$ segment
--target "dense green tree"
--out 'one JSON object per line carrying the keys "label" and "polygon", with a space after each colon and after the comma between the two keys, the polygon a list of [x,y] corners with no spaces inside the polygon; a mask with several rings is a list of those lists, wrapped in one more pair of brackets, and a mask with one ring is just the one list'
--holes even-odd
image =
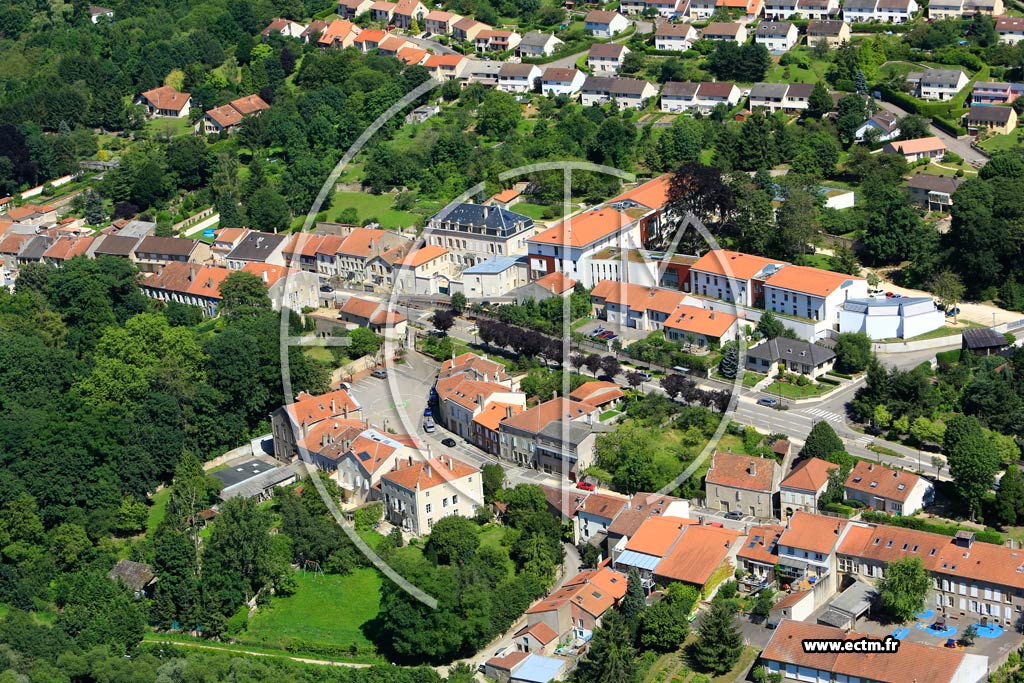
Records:
{"label": "dense green tree", "polygon": [[810,119],[819,119],[832,110],[833,106],[833,102],[831,94],[828,88],[822,82],[817,82],[814,87],[809,97],[808,103],[808,107],[805,113],[806,117]]}
{"label": "dense green tree", "polygon": [[637,683],[640,674],[635,650],[632,645],[632,636],[630,626],[618,612],[612,612],[605,616],[603,624],[595,631],[589,650],[574,672],[571,680],[577,683]]}
{"label": "dense green tree", "polygon": [[967,507],[973,519],[981,511],[981,502],[986,493],[991,487],[999,465],[999,458],[977,417],[957,415],[948,420],[943,442],[943,449],[949,463],[950,472],[957,495]]}
{"label": "dense green tree", "polygon": [[818,420],[812,427],[800,452],[801,459],[815,457],[827,460],[834,452],[844,450],[843,443],[827,420]]}
{"label": "dense green tree", "polygon": [[838,335],[834,350],[836,354],[836,370],[845,373],[856,373],[865,370],[872,356],[870,338],[863,332],[856,333],[842,333]]}
{"label": "dense green tree", "polygon": [[274,232],[287,228],[291,217],[287,200],[278,192],[270,187],[263,187],[255,192],[248,201],[246,207],[246,212],[249,222],[254,229],[265,231]]}
{"label": "dense green tree", "polygon": [[692,654],[695,662],[702,670],[717,675],[725,674],[736,664],[742,654],[743,638],[736,624],[733,608],[727,600],[714,600],[710,610],[703,615],[698,631],[698,636],[693,646]]}
{"label": "dense green tree", "polygon": [[622,615],[628,624],[634,624],[644,610],[646,605],[645,598],[646,598],[644,590],[641,584],[640,576],[638,572],[635,568],[630,568],[628,575],[627,589],[619,608]]}
{"label": "dense green tree", "polygon": [[768,311],[762,314],[754,330],[756,335],[766,339],[773,339],[785,336],[786,330],[784,323],[770,311]]}
{"label": "dense green tree", "polygon": [[738,371],[739,351],[737,343],[729,343],[724,347],[721,360],[719,364],[719,372],[725,377],[729,379],[735,379]]}
{"label": "dense green tree", "polygon": [[469,519],[457,516],[449,516],[438,520],[431,529],[430,535],[424,549],[424,554],[432,561],[439,564],[463,564],[471,560],[480,544],[477,525]]}
{"label": "dense green tree", "polygon": [[513,95],[493,89],[485,97],[478,110],[476,130],[482,135],[494,138],[504,139],[515,130],[521,116],[521,108]]}
{"label": "dense green tree", "polygon": [[879,582],[880,602],[883,609],[895,620],[901,622],[911,621],[925,606],[927,597],[931,587],[931,579],[920,558],[915,556],[911,556],[887,563],[883,573],[883,579]]}
{"label": "dense green tree", "polygon": [[257,316],[271,309],[271,304],[265,283],[257,276],[251,273],[239,271],[231,273],[220,285],[221,301],[219,305],[219,312],[227,318],[232,319]]}
{"label": "dense green tree", "polygon": [[1015,464],[1011,464],[1000,479],[995,501],[995,512],[1000,524],[1004,526],[1013,526],[1017,524],[1018,519],[1024,518],[1024,480],[1019,469]]}

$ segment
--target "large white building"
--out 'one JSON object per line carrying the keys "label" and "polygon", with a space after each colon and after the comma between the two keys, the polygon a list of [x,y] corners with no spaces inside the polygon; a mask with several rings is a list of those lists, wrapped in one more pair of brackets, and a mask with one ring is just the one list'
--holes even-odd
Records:
{"label": "large white building", "polygon": [[588,211],[565,219],[556,225],[528,240],[530,278],[537,279],[553,272],[560,272],[588,287],[592,287],[590,261],[593,256],[607,247],[636,248],[641,246],[640,223],[628,215],[613,208],[606,207]]}
{"label": "large white building", "polygon": [[699,295],[736,303],[745,306],[764,307],[764,283],[767,278],[787,264],[784,262],[726,250],[712,250],[703,255],[690,269],[691,282],[690,291]]}
{"label": "large white building", "polygon": [[764,283],[765,310],[816,321],[827,321],[839,325],[839,309],[848,299],[867,297],[868,284],[864,278],[803,266],[786,265],[767,278]]}
{"label": "large white building", "polygon": [[526,284],[528,279],[527,256],[503,256],[493,258],[465,269],[462,274],[463,293],[469,299],[487,299],[505,296],[510,291]]}
{"label": "large white building", "polygon": [[839,312],[839,332],[863,332],[873,340],[900,338],[907,339],[938,329],[944,325],[944,313],[935,306],[934,300],[929,297],[903,298],[870,297],[850,299],[844,303]]}

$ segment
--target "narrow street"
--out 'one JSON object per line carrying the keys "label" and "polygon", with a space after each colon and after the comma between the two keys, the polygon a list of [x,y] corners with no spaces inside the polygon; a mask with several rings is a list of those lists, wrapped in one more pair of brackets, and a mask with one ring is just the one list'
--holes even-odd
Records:
{"label": "narrow street", "polygon": [[[948,150],[960,156],[968,163],[974,166],[982,166],[987,162],[988,158],[970,146],[970,137],[959,138],[952,136],[933,125],[929,124],[930,131],[944,142]],[[909,115],[906,111],[892,103],[876,100],[879,107],[891,112],[900,118]]]}

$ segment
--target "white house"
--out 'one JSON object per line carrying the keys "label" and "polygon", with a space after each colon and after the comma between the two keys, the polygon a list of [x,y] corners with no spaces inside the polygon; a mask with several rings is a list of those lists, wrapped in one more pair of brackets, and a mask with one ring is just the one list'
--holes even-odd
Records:
{"label": "white house", "polygon": [[486,299],[504,296],[513,290],[524,285],[529,281],[528,277],[527,256],[503,256],[490,259],[465,269],[462,274],[463,292],[468,299]]}
{"label": "white house", "polygon": [[629,25],[629,21],[622,15],[614,11],[609,11],[593,10],[586,15],[585,22],[585,32],[598,38],[611,38],[625,30]]}
{"label": "white house", "polygon": [[698,295],[737,303],[741,305],[763,307],[764,303],[764,283],[769,276],[787,265],[784,262],[727,250],[710,250],[691,266],[690,273],[691,280],[690,291]]}
{"label": "white house", "polygon": [[717,40],[730,41],[742,44],[746,42],[748,38],[747,29],[743,24],[733,23],[711,22],[702,31],[702,38],[708,40]]}
{"label": "white house", "polygon": [[521,57],[539,57],[550,56],[554,53],[558,46],[564,44],[564,42],[552,34],[541,33],[537,32],[529,32],[524,35],[517,48],[517,54]]}
{"label": "white house", "polygon": [[433,245],[429,245],[409,253],[405,258],[394,263],[393,268],[394,281],[393,285],[398,294],[416,294],[421,295],[448,294],[451,290],[451,284],[454,280],[455,271],[452,264],[452,256],[447,249]]}
{"label": "white house", "polygon": [[695,99],[695,108],[703,113],[707,113],[713,110],[718,104],[724,104],[730,108],[737,105],[742,95],[741,91],[734,83],[724,82],[702,82],[698,87]]}
{"label": "white house", "polygon": [[839,310],[839,332],[863,332],[873,340],[900,338],[912,338],[944,326],[944,313],[935,306],[934,300],[930,297],[899,298],[871,297],[848,299]]}
{"label": "white house", "polygon": [[584,106],[598,105],[614,101],[620,111],[629,108],[636,109],[642,109],[649,100],[657,95],[657,88],[652,84],[646,81],[638,79],[590,76],[585,81],[581,91],[581,101]]}
{"label": "white house", "polygon": [[876,19],[875,14],[878,0],[845,0],[842,10],[844,22],[849,24],[870,22]]}
{"label": "white house", "polygon": [[767,0],[764,9],[766,21],[777,21],[786,20],[797,13],[797,0]]}
{"label": "white house", "polygon": [[875,20],[881,22],[886,23],[903,24],[908,22],[913,18],[919,7],[915,0],[879,0],[875,12]]}
{"label": "white house", "polygon": [[833,18],[838,15],[839,8],[839,4],[838,0],[797,0],[797,16],[811,20],[827,20]]}
{"label": "white house", "polygon": [[915,93],[920,99],[942,101],[951,99],[968,84],[969,78],[962,70],[954,69],[938,69],[930,68],[920,72],[912,72],[907,75],[907,83],[915,89]]}
{"label": "white house", "polygon": [[696,94],[700,84],[692,82],[680,82],[670,81],[665,83],[662,89],[660,104],[660,111],[667,113],[675,113],[685,111],[695,107]]}
{"label": "white house", "polygon": [[1024,18],[1007,16],[1001,16],[996,18],[996,31],[999,36],[1001,42],[1015,45],[1024,40]]}
{"label": "white house", "polygon": [[302,34],[306,30],[306,26],[297,22],[288,19],[280,18],[274,18],[266,28],[260,33],[264,37],[268,37],[272,34],[276,33],[285,36],[297,39],[301,39]]}
{"label": "white house", "polygon": [[630,51],[624,45],[613,43],[595,43],[590,47],[587,57],[587,65],[594,74],[616,74],[623,63],[625,57]]}
{"label": "white house", "polygon": [[845,483],[845,497],[862,502],[876,510],[898,515],[910,515],[922,509],[934,497],[934,487],[931,482],[915,474],[902,470],[893,469],[867,461],[858,461],[849,474]]}
{"label": "white house", "polygon": [[693,43],[698,37],[698,31],[688,24],[675,24],[667,22],[661,22],[655,32],[655,47],[659,50],[685,51],[690,49]]}
{"label": "white house", "polygon": [[498,71],[498,81],[497,88],[503,92],[516,93],[524,93],[532,91],[535,80],[541,77],[541,69],[535,64],[505,62]]}
{"label": "white house", "polygon": [[541,89],[544,94],[555,96],[561,95],[572,96],[581,91],[587,76],[577,68],[570,68],[548,67],[544,71],[541,77]]}
{"label": "white house", "polygon": [[891,140],[899,136],[900,132],[898,120],[895,115],[887,110],[880,110],[861,125],[855,133],[855,139],[859,141],[864,140],[870,130],[877,131],[877,139],[882,142]]}
{"label": "white house", "polygon": [[749,100],[749,106],[751,110],[758,108],[764,108],[767,112],[772,113],[783,110],[786,103],[786,95],[788,91],[788,84],[782,83],[757,83],[750,89]]}
{"label": "white house", "polygon": [[137,101],[145,106],[150,116],[155,117],[183,118],[188,116],[191,105],[191,94],[183,93],[169,86],[162,86],[143,92]]}
{"label": "white house", "polygon": [[115,10],[99,6],[90,6],[89,9],[90,19],[93,24],[97,24],[102,20],[111,21],[114,17],[114,11]]}
{"label": "white house", "polygon": [[764,45],[770,52],[778,54],[786,52],[798,42],[799,34],[795,25],[789,22],[762,21],[757,27],[755,34],[755,43]]}
{"label": "white house", "polygon": [[930,0],[928,7],[928,18],[933,20],[950,19],[959,19],[963,16],[965,0]]}

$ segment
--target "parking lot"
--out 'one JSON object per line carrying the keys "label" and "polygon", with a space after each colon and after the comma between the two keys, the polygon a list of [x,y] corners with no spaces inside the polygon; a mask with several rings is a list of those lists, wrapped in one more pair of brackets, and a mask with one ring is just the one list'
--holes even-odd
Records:
{"label": "parking lot", "polygon": [[[575,331],[589,337],[591,333],[600,328],[601,329],[615,334],[617,339],[625,346],[633,342],[645,338],[649,333],[633,328],[624,328],[599,319],[595,319],[587,322],[579,327]],[[607,341],[610,344],[613,339],[602,340],[594,339],[595,342]]]}
{"label": "parking lot", "polygon": [[397,433],[416,434],[420,433],[423,412],[428,400],[429,389],[433,384],[439,364],[417,353],[406,353],[406,362],[388,368],[388,377],[384,379],[368,376],[352,384],[351,392],[362,407],[362,417],[383,430],[392,430]]}

